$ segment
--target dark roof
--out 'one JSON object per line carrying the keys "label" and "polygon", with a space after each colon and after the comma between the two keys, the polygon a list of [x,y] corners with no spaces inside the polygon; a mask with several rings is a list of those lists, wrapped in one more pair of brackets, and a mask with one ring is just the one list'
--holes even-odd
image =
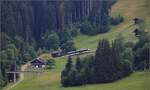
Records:
{"label": "dark roof", "polygon": [[135,32],[139,31],[140,30],[136,28],[134,31]]}
{"label": "dark roof", "polygon": [[138,20],[140,19],[136,17],[134,18],[132,19],[134,20]]}
{"label": "dark roof", "polygon": [[34,63],[38,63],[45,64],[44,60],[41,59],[41,58],[37,58],[35,59],[30,62],[31,64]]}

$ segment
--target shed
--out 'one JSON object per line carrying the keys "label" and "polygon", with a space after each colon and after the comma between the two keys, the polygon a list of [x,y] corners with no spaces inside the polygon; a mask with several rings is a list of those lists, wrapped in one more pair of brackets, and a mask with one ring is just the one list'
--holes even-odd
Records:
{"label": "shed", "polygon": [[135,17],[134,19],[133,17],[133,20],[134,24],[138,24],[143,22],[144,20],[140,18]]}
{"label": "shed", "polygon": [[137,28],[133,31],[135,35],[136,37],[137,35],[137,37],[141,35],[144,31],[141,30]]}

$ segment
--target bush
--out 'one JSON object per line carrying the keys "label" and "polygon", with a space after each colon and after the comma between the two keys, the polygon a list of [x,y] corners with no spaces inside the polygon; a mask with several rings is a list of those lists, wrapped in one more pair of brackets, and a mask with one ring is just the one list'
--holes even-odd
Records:
{"label": "bush", "polygon": [[68,41],[64,43],[61,45],[61,50],[62,48],[63,52],[67,52],[76,50],[75,45],[74,47],[74,43],[71,39],[70,41]]}
{"label": "bush", "polygon": [[50,69],[54,68],[55,64],[55,60],[51,59],[49,59],[48,61],[47,59],[46,65],[47,67],[46,68]]}
{"label": "bush", "polygon": [[43,39],[43,46],[48,50],[52,50],[50,49],[57,50],[59,47],[59,38],[57,34],[58,33],[47,31],[43,37],[42,41]]}
{"label": "bush", "polygon": [[77,37],[75,36],[79,35],[80,31],[79,29],[72,29],[71,32],[72,37]]}
{"label": "bush", "polygon": [[69,30],[67,31],[70,31],[71,36],[74,37],[75,37],[80,34],[80,30],[78,26],[77,28],[77,25],[70,25],[69,29],[68,27]]}
{"label": "bush", "polygon": [[123,16],[119,15],[115,16],[117,17],[111,17],[110,19],[110,23],[113,25],[117,25],[124,21],[124,20]]}
{"label": "bush", "polygon": [[123,65],[123,74],[122,72],[123,76],[127,76],[131,74],[133,71],[133,67],[131,62],[129,61],[131,60],[124,60]]}
{"label": "bush", "polygon": [[6,85],[6,81],[4,81],[4,80],[0,78],[0,89],[4,87]]}
{"label": "bush", "polygon": [[0,89],[5,86],[7,82],[5,81],[2,75],[1,70],[0,71]]}

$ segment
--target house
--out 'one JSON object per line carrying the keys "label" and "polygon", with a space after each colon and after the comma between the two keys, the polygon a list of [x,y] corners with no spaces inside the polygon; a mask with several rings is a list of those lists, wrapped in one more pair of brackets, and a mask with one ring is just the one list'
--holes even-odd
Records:
{"label": "house", "polygon": [[32,67],[37,68],[44,68],[46,65],[46,63],[44,62],[45,61],[40,58],[37,58],[35,59],[30,62]]}

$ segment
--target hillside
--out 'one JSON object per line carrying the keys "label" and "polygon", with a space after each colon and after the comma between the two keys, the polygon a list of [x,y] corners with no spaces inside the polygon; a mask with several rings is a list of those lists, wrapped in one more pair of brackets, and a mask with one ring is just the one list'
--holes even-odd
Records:
{"label": "hillside", "polygon": [[90,36],[84,35],[79,36],[74,40],[75,42],[76,47],[80,48],[84,48],[85,47],[95,49],[99,40],[99,39],[108,38],[110,40],[114,39],[115,38],[119,35],[120,35],[120,34],[124,36],[124,38],[128,41],[135,41],[136,39],[136,38],[133,33],[133,30],[138,26],[133,25],[133,23],[132,19],[135,17],[140,17],[144,19],[145,20],[147,31],[148,29],[150,33],[150,9],[149,11],[150,5],[150,1],[148,0],[131,0],[133,1],[125,0],[118,0],[118,1],[112,8],[111,16],[113,16],[117,14],[120,14],[124,16],[125,20],[124,22],[119,25],[112,28],[112,30],[107,33],[94,36]]}
{"label": "hillside", "polygon": [[[150,87],[148,84],[149,82],[150,84],[150,73],[149,71],[145,72],[135,72],[130,76],[118,81],[112,83],[102,84],[92,85],[88,85],[84,86],[76,87],[65,88],[61,87],[60,80],[60,73],[64,67],[64,66],[66,62],[66,57],[62,57],[60,58],[56,58],[56,65],[55,69],[49,70],[46,71],[48,72],[45,72],[38,76],[35,74],[30,74],[30,73],[25,75],[25,79],[22,82],[12,89],[10,90],[148,90]],[[81,35],[77,36],[74,40],[75,42],[75,46],[78,48],[90,48],[94,50],[96,49],[99,39],[106,38],[110,40],[111,40],[115,38],[119,35],[122,34],[125,38],[127,41],[131,41],[136,42],[137,39],[132,32],[138,26],[133,25],[132,20],[132,18],[137,17],[145,18],[146,28],[150,30],[150,10],[149,12],[150,4],[150,0],[118,0],[118,1],[112,8],[111,16],[112,14],[112,16],[118,13],[119,13],[125,17],[125,21],[119,25],[112,28],[112,30],[107,33],[94,36]]]}
{"label": "hillside", "polygon": [[150,87],[149,85],[150,81],[150,73],[149,71],[141,72],[135,72],[128,77],[125,77],[125,78],[112,83],[102,84],[90,85],[86,85],[77,87],[73,87],[65,88],[61,86],[60,81],[60,73],[64,67],[64,65],[66,62],[67,57],[63,57],[59,58],[56,58],[56,65],[55,69],[45,71],[45,72],[39,75],[35,74],[36,73],[31,73],[25,74],[25,79],[19,84],[10,90],[148,90]]}

